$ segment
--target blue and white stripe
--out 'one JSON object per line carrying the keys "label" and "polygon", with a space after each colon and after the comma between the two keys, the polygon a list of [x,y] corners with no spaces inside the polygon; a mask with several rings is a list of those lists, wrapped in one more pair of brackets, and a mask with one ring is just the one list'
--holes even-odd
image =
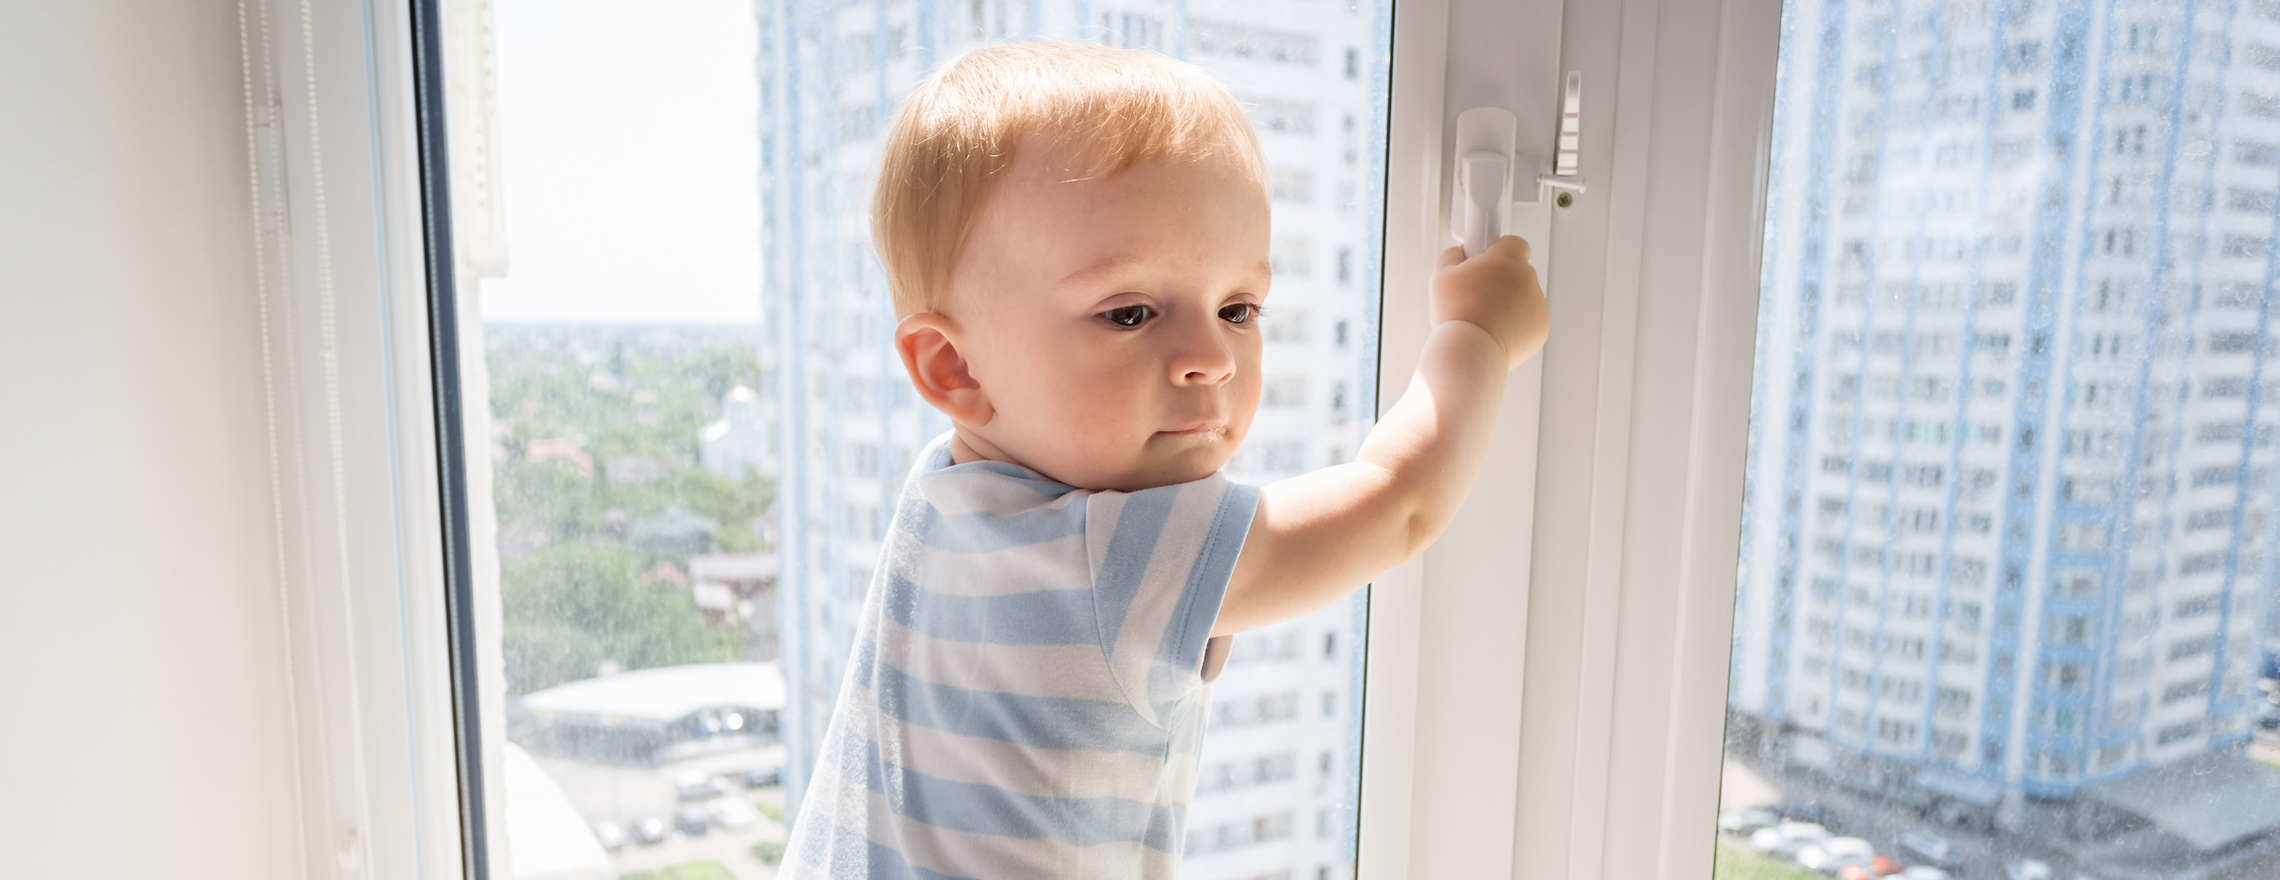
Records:
{"label": "blue and white stripe", "polygon": [[1077,489],[1003,462],[953,464],[946,434],[923,451],[901,498],[859,624],[855,650],[782,867],[784,878],[1175,877],[1209,691],[1200,671],[1211,628],[1255,509],[1259,491],[1218,477],[1131,493]]}

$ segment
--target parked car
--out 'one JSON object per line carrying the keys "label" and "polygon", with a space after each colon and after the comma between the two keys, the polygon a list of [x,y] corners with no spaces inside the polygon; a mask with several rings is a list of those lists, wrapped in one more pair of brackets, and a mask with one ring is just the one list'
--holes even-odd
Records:
{"label": "parked car", "polygon": [[1873,845],[1864,838],[1848,837],[1832,837],[1824,845],[1832,854],[1848,855],[1857,855],[1867,858],[1873,858],[1875,854]]}
{"label": "parked car", "polygon": [[1899,874],[1902,866],[1885,857],[1878,856],[1868,866],[1854,865],[1846,865],[1837,874],[1839,880],[1873,880]]}
{"label": "parked car", "polygon": [[1954,841],[1942,835],[1926,831],[1908,831],[1900,835],[1898,845],[1899,852],[1919,863],[1951,870],[1959,866],[1960,854]]}
{"label": "parked car", "polygon": [[615,851],[623,848],[627,841],[627,832],[624,826],[614,821],[605,820],[594,824],[592,829],[596,839],[606,851]]}
{"label": "parked car", "polygon": [[1809,844],[1800,848],[1795,859],[1799,866],[1813,872],[1829,876],[1837,876],[1849,869],[1858,869],[1865,872],[1873,857],[1855,853],[1843,854],[1830,851],[1825,844]]}
{"label": "parked car", "polygon": [[1834,826],[1828,808],[1819,801],[1789,802],[1778,809],[1784,820],[1811,823],[1827,827]]}
{"label": "parked car", "polygon": [[1968,830],[1993,831],[1992,812],[1988,808],[1960,800],[1945,798],[1936,798],[1925,810],[1925,816],[1945,827]]}
{"label": "parked car", "polygon": [[694,801],[709,800],[727,794],[727,786],[720,777],[707,773],[694,771],[677,775],[675,784],[677,797],[683,801]]}
{"label": "parked car", "polygon": [[710,823],[706,808],[702,805],[692,804],[683,806],[676,812],[674,825],[675,829],[690,837],[705,835],[709,831]]}
{"label": "parked car", "polygon": [[759,814],[756,808],[742,796],[730,796],[711,801],[707,807],[707,814],[714,825],[725,831],[740,831],[752,827],[758,820]]}
{"label": "parked car", "polygon": [[1797,863],[1806,869],[1833,876],[1840,874],[1846,867],[1856,866],[1866,870],[1875,858],[1873,847],[1868,841],[1855,837],[1836,837],[1823,839],[1800,848],[1796,856]]}
{"label": "parked car", "polygon": [[663,841],[667,833],[667,824],[662,817],[651,815],[637,818],[629,823],[628,832],[634,842],[641,845],[654,845]]}
{"label": "parked car", "polygon": [[753,768],[744,770],[732,775],[737,782],[747,789],[781,785],[781,767],[770,767],[768,768]]}
{"label": "parked car", "polygon": [[1785,858],[1794,859],[1803,848],[1828,838],[1828,832],[1820,826],[1809,823],[1786,822],[1751,833],[1749,844],[1756,851]]}
{"label": "parked car", "polygon": [[1720,830],[1727,832],[1748,836],[1761,829],[1777,825],[1781,820],[1779,813],[1769,808],[1760,807],[1743,810],[1721,813],[1719,820]]}
{"label": "parked car", "polygon": [[2034,859],[2017,859],[2004,863],[2005,880],[2055,880],[2055,873],[2047,863]]}
{"label": "parked car", "polygon": [[1899,874],[1901,880],[1952,880],[1951,876],[1947,871],[1935,866],[1927,865],[1915,865],[1907,868]]}

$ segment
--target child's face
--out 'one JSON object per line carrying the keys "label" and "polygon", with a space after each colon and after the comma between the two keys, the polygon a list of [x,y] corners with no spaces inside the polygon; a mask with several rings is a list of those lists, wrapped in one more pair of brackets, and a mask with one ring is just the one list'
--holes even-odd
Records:
{"label": "child's face", "polygon": [[1261,391],[1259,311],[1270,285],[1268,204],[1259,184],[1220,164],[1148,162],[1106,179],[1081,179],[1068,152],[1026,145],[979,217],[950,279],[947,311],[956,323],[958,348],[991,413],[986,423],[961,426],[970,445],[1080,488],[1132,490],[1199,479],[1219,470],[1235,453],[1254,417]]}

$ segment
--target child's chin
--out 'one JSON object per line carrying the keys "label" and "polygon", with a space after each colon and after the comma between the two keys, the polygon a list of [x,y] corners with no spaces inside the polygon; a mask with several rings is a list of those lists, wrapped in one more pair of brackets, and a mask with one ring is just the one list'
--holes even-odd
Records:
{"label": "child's chin", "polygon": [[1233,458],[1233,445],[1222,442],[1196,446],[1166,457],[1160,469],[1166,476],[1162,484],[1184,483],[1206,478],[1219,471]]}
{"label": "child's chin", "polygon": [[1220,470],[1232,457],[1230,453],[1198,448],[1155,456],[1124,473],[1105,477],[1098,488],[1126,491],[1136,491],[1197,481],[1209,477]]}

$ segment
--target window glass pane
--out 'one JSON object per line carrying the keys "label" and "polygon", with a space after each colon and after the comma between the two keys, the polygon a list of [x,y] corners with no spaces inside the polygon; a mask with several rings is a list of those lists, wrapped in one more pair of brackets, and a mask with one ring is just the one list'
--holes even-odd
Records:
{"label": "window glass pane", "polygon": [[2271,328],[2280,153],[2280,4],[1790,0],[1783,26],[1719,847],[1721,877],[1791,876],[1783,865],[1825,866],[1875,856],[1972,877],[2265,877],[2280,875],[2271,844],[2280,825],[2280,749],[2272,684],[2275,405],[2280,396]]}
{"label": "window glass pane", "polygon": [[[497,601],[503,693],[486,692],[504,721],[503,828],[488,844],[517,877],[772,877],[838,692],[889,518],[917,452],[950,425],[913,395],[889,342],[897,321],[866,228],[877,141],[899,99],[932,67],[974,46],[1041,36],[1157,51],[1203,65],[1243,101],[1265,149],[1273,211],[1272,285],[1260,414],[1229,475],[1256,484],[1350,459],[1374,415],[1390,1],[1298,0],[1226,5],[1088,0],[686,0],[668,3],[499,0],[446,5],[453,205],[462,291],[481,319],[463,322],[470,437],[489,437],[489,461],[474,463],[474,519],[496,522],[496,553],[478,556],[477,603]],[[1184,843],[1182,877],[1324,880],[1353,874],[1364,600],[1359,596],[1310,617],[1237,637],[1214,691]]]}

